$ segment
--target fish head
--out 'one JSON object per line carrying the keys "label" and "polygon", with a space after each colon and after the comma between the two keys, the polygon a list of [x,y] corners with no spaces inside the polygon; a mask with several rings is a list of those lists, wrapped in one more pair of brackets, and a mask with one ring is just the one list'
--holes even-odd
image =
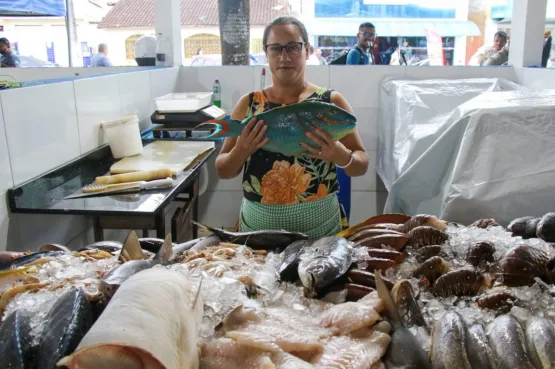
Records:
{"label": "fish head", "polygon": [[336,274],[334,266],[330,265],[328,259],[324,257],[315,257],[299,264],[299,276],[302,283],[308,290],[312,292],[320,290],[331,284],[336,278]]}
{"label": "fish head", "polygon": [[111,299],[118,289],[120,285],[116,283],[110,283],[105,281],[101,281],[100,288],[102,293],[107,299]]}
{"label": "fish head", "polygon": [[109,298],[113,296],[121,284],[122,284],[133,275],[154,265],[152,261],[148,260],[132,260],[116,267],[108,272],[101,281],[101,291],[105,296]]}

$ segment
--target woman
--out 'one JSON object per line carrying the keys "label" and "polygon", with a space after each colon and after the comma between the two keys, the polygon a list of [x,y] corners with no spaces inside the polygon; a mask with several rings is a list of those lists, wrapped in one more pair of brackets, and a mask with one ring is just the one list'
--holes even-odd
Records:
{"label": "woman", "polygon": [[[344,168],[345,173],[350,176],[362,176],[367,170],[369,160],[357,130],[337,142],[330,135],[316,127],[307,137],[313,141],[313,145],[300,144],[311,153],[305,157],[292,157],[266,151],[262,148],[270,139],[264,136],[268,128],[264,123],[253,118],[248,123],[239,137],[226,138],[215,164],[219,175],[223,179],[234,178],[244,168],[242,188],[244,196],[241,208],[240,231],[247,231],[269,229],[281,229],[306,233],[312,239],[333,235],[348,225],[337,197],[338,186],[336,167]],[[309,47],[307,31],[302,23],[293,17],[280,17],[269,23],[264,32],[263,43],[274,83],[262,91],[256,91],[242,97],[231,114],[232,119],[242,119],[251,114],[258,114],[269,109],[311,98],[333,103],[353,114],[352,108],[341,94],[312,84],[305,80],[305,69]]]}

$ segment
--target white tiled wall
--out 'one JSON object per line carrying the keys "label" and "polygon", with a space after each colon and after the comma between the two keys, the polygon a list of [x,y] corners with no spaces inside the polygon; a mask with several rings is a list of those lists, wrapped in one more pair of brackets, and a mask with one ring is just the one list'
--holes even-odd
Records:
{"label": "white tiled wall", "polygon": [[[383,186],[376,177],[375,164],[377,145],[377,119],[379,108],[380,84],[385,77],[412,78],[457,78],[502,77],[515,81],[516,77],[513,68],[447,67],[425,67],[379,66],[368,67],[352,66],[307,66],[307,80],[317,85],[334,89],[344,95],[353,108],[359,121],[359,132],[371,159],[369,170],[364,176],[352,179],[351,214],[351,222],[355,223],[381,212],[387,195]],[[262,66],[252,67],[215,67],[181,68],[176,90],[180,92],[191,92],[211,90],[214,80],[218,78],[222,86],[222,106],[229,114],[241,95],[261,88]],[[230,180],[220,180],[210,162],[210,185],[207,192],[201,199],[201,220],[209,224],[230,227],[236,225],[241,199],[241,177]],[[268,86],[273,82],[270,70],[266,66],[266,74],[264,86]]]}
{"label": "white tiled wall", "polygon": [[[6,191],[14,185],[19,185],[34,178],[100,146],[105,142],[100,126],[101,121],[138,113],[142,129],[150,125],[150,116],[154,108],[153,98],[174,92],[178,74],[178,68],[165,69],[107,75],[51,84],[45,84],[0,92],[0,197],[0,249],[34,250],[41,244],[50,242],[65,244],[76,247],[93,240],[89,230],[92,222],[87,217],[79,216],[10,214],[6,201]],[[37,71],[29,70],[31,75]]]}

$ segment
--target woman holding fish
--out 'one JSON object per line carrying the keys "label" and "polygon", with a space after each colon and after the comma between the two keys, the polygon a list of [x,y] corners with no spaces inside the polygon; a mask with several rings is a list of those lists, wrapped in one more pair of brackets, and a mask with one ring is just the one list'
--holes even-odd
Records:
{"label": "woman holding fish", "polygon": [[263,43],[272,75],[273,84],[261,91],[256,91],[242,97],[231,114],[232,121],[218,121],[218,128],[212,136],[227,137],[216,161],[216,167],[221,178],[227,179],[236,177],[244,167],[242,188],[244,196],[241,208],[240,231],[280,229],[305,233],[312,239],[333,235],[348,225],[337,195],[339,188],[336,167],[344,168],[345,173],[350,176],[361,176],[367,171],[369,159],[356,128],[356,120],[352,113],[352,108],[341,94],[305,81],[305,69],[309,47],[307,31],[303,24],[293,17],[280,17],[269,23],[264,32]]}

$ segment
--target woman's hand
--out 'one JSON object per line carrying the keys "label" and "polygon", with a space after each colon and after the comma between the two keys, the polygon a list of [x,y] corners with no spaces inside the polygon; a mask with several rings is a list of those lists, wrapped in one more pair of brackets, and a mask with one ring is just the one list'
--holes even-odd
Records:
{"label": "woman's hand", "polygon": [[253,117],[247,124],[238,138],[235,146],[232,151],[238,154],[245,159],[264,146],[269,140],[269,138],[264,136],[267,130],[267,127],[262,120],[256,122],[257,118]]}
{"label": "woman's hand", "polygon": [[310,140],[312,140],[319,149],[317,149],[305,143],[301,143],[301,146],[310,152],[309,158],[310,157],[332,162],[340,166],[345,166],[351,161],[351,151],[346,148],[341,142],[335,140],[330,134],[314,125],[314,132],[307,132],[306,135]]}

